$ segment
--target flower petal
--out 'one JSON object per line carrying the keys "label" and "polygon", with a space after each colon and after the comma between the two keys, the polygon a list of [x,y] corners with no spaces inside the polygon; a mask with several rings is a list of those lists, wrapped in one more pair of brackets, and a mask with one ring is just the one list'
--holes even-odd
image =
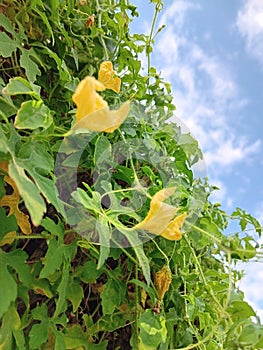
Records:
{"label": "flower petal", "polygon": [[120,78],[116,77],[114,77],[114,72],[112,62],[108,61],[106,61],[101,63],[100,68],[98,75],[98,79],[107,89],[111,89],[116,92],[120,92],[120,88],[121,82]]}
{"label": "flower petal", "polygon": [[101,131],[110,133],[117,129],[124,121],[128,115],[130,103],[127,101],[122,104],[118,110],[110,110],[108,106],[105,108],[100,109],[90,114],[83,118],[78,122],[74,125],[73,130],[80,129],[86,129],[92,131],[96,131],[100,132]]}
{"label": "flower petal", "polygon": [[160,233],[161,236],[169,240],[177,240],[181,239],[182,235],[181,230],[180,232],[181,226],[182,226],[186,216],[188,215],[185,213],[183,213],[175,218],[174,220],[170,222],[166,228]]}
{"label": "flower petal", "polygon": [[76,122],[80,121],[81,119],[98,110],[109,106],[105,100],[95,91],[101,91],[105,90],[105,86],[94,78],[88,76],[82,80],[77,87],[75,92],[72,97],[73,102],[77,105]]}
{"label": "flower petal", "polygon": [[143,221],[138,224],[134,226],[134,229],[146,230],[157,235],[161,234],[168,225],[173,218],[177,211],[176,207],[162,202],[171,196],[175,190],[175,186],[170,188],[166,188],[159,191],[153,196],[150,205],[150,209],[148,214]]}

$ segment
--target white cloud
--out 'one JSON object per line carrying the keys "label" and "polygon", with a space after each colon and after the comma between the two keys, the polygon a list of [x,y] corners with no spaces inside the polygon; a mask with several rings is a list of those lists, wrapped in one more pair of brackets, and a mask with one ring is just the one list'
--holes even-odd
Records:
{"label": "white cloud", "polygon": [[217,140],[216,143],[219,146],[215,149],[210,150],[205,153],[205,158],[207,163],[211,166],[215,165],[219,165],[222,167],[226,166],[230,166],[234,163],[245,159],[249,159],[250,156],[256,153],[260,150],[261,146],[260,140],[255,141],[251,144],[246,143],[242,140],[234,140],[234,136],[230,134],[231,135],[227,135],[220,140]]}
{"label": "white cloud", "polygon": [[167,27],[157,37],[154,54],[154,58],[157,62],[165,79],[173,82],[175,103],[177,107],[176,116],[184,121],[198,141],[205,156],[205,160],[213,178],[217,172],[226,169],[231,171],[231,166],[246,160],[250,156],[258,152],[261,146],[260,140],[249,141],[244,136],[237,134],[236,128],[232,126],[235,116],[239,116],[247,103],[246,99],[240,96],[238,86],[233,76],[231,67],[226,60],[215,53],[211,54],[204,50],[187,31],[187,16],[190,11],[200,10],[199,6],[189,1],[176,1],[165,10],[160,23],[166,23]]}
{"label": "white cloud", "polygon": [[[165,10],[161,23],[166,23],[167,27],[157,38],[154,53],[155,66],[159,66],[163,76],[168,81],[173,83],[173,90],[176,107],[176,117],[182,120],[188,127],[193,135],[199,142],[207,164],[210,183],[217,185],[221,190],[215,191],[211,198],[212,201],[224,202],[227,208],[232,207],[234,199],[229,194],[228,188],[222,180],[222,174],[228,171],[233,171],[233,165],[242,164],[251,160],[255,154],[260,152],[262,145],[260,140],[249,140],[247,135],[242,135],[235,119],[242,120],[242,109],[249,103],[241,95],[231,67],[226,58],[220,57],[217,53],[205,51],[202,47],[188,32],[188,14],[192,11],[201,10],[198,6],[189,1],[176,1]],[[261,291],[263,278],[262,265],[258,264],[243,266],[246,271],[246,275],[242,281],[241,288],[245,292],[246,298],[257,311],[258,316],[263,317],[263,300]],[[257,34],[256,29],[250,29],[251,33],[249,37],[250,42]],[[210,41],[214,40],[211,32]],[[263,8],[263,0],[258,0],[262,3]],[[258,23],[256,28],[260,28]]]}
{"label": "white cloud", "polygon": [[245,38],[246,42],[246,48],[248,53],[256,58],[261,64],[263,66],[263,0],[247,0],[244,5],[238,13],[236,22],[236,26],[238,29],[241,35]]}

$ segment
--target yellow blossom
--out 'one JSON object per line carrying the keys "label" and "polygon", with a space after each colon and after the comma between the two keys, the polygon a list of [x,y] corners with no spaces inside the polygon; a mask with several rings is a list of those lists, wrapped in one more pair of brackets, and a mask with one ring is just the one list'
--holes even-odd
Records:
{"label": "yellow blossom", "polygon": [[102,91],[106,89],[104,85],[98,81],[94,77],[86,76],[79,84],[75,92],[72,97],[73,102],[77,105],[76,121],[78,122],[85,117],[98,110],[109,106],[105,100],[96,92],[98,91]]}
{"label": "yellow blossom", "polygon": [[126,118],[128,114],[130,104],[128,100],[127,102],[123,103],[118,110],[110,110],[108,106],[104,108],[100,109],[85,117],[75,124],[73,128],[74,130],[79,129],[87,129],[91,131],[102,131],[111,133],[119,127],[123,123]]}
{"label": "yellow blossom", "polygon": [[174,217],[178,209],[173,206],[163,202],[163,201],[171,196],[175,190],[175,186],[170,188],[166,188],[159,191],[152,197],[148,214],[143,221],[134,226],[134,229],[146,230],[153,234],[160,235],[167,239],[172,240],[179,240],[182,235],[180,229],[183,223],[186,216],[186,213],[174,218]]}
{"label": "yellow blossom", "polygon": [[101,82],[107,89],[111,89],[116,92],[120,92],[120,88],[121,82],[120,78],[116,77],[114,77],[114,72],[112,62],[108,61],[105,61],[101,63],[99,72],[98,77],[99,82]]}
{"label": "yellow blossom", "polygon": [[73,127],[73,130],[81,129],[86,129],[92,131],[97,131],[112,132],[118,128],[124,121],[127,117],[130,105],[128,101],[122,104],[118,110],[110,110],[106,101],[97,92],[103,91],[107,88],[111,89],[119,93],[121,80],[118,78],[113,78],[114,74],[112,67],[112,63],[108,61],[102,63],[99,73],[99,80],[89,76],[85,77],[78,85],[75,92],[72,97],[73,102],[77,105],[76,119],[76,123]]}

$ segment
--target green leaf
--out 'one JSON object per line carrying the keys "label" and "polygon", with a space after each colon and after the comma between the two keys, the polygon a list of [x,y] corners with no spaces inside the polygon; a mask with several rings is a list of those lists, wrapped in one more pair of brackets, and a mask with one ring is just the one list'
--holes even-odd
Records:
{"label": "green leaf", "polygon": [[37,226],[40,224],[42,217],[46,210],[46,206],[42,197],[41,196],[39,191],[35,185],[26,175],[24,169],[17,164],[10,162],[9,165],[9,174],[11,178],[15,181],[16,185],[21,196],[25,202],[25,204],[30,214],[33,224]]}
{"label": "green leaf", "polygon": [[59,221],[59,223],[57,224],[50,218],[49,217],[45,217],[41,222],[41,226],[42,226],[49,232],[58,237],[59,237],[59,241],[62,242],[63,240],[64,235],[65,231],[64,229],[63,222]]}
{"label": "green leaf", "polygon": [[96,228],[98,232],[99,236],[100,250],[100,255],[99,257],[97,269],[100,269],[104,264],[109,255],[110,251],[110,244],[111,232],[107,219],[103,218],[99,219],[101,220],[97,220],[96,224]]}
{"label": "green leaf", "polygon": [[96,280],[101,274],[101,270],[99,270],[96,268],[97,266],[95,262],[91,261],[87,261],[84,265],[79,268],[77,272],[77,276],[79,277],[81,281],[85,282],[86,284],[90,283],[94,283]]}
{"label": "green leaf", "polygon": [[3,314],[8,308],[9,304],[16,299],[17,295],[17,284],[9,270],[9,266],[13,268],[17,271],[19,278],[23,285],[29,288],[32,286],[32,278],[29,266],[25,264],[27,258],[27,254],[23,250],[17,249],[9,253],[5,253],[4,251],[0,250],[0,287],[1,291],[0,306],[0,319]]}
{"label": "green leaf", "polygon": [[108,139],[108,138],[103,135],[101,135],[96,141],[95,145],[94,158],[94,164],[107,162],[112,159],[111,148],[111,144]]}
{"label": "green leaf", "polygon": [[2,27],[11,34],[15,37],[16,36],[16,32],[15,32],[11,22],[3,13],[0,13],[0,22]]}
{"label": "green leaf", "polygon": [[126,289],[126,285],[123,283],[117,280],[111,279],[109,279],[105,285],[101,294],[102,304],[103,314],[111,314],[114,312],[115,308],[116,307],[120,306],[124,299]]}
{"label": "green leaf", "polygon": [[141,316],[139,320],[140,334],[140,349],[146,349],[153,350],[157,349],[160,344],[166,342],[167,333],[166,324],[164,316],[158,315],[154,315],[152,310],[147,309]]}
{"label": "green leaf", "polygon": [[72,194],[72,197],[79,203],[83,204],[84,207],[89,210],[93,211],[97,212],[95,211],[101,210],[101,197],[99,193],[95,191],[92,191],[92,197],[91,197],[82,189],[78,188],[76,192],[75,190]]}
{"label": "green leaf", "polygon": [[0,242],[7,233],[14,231],[18,230],[16,229],[18,228],[16,219],[14,215],[12,215],[8,217],[6,215],[4,208],[0,207]]}
{"label": "green leaf", "polygon": [[1,318],[3,314],[7,311],[12,301],[15,301],[17,296],[17,285],[13,277],[10,273],[8,269],[8,260],[7,256],[8,254],[0,250],[0,288],[1,292],[0,305],[0,318]]}
{"label": "green leaf", "polygon": [[21,50],[20,65],[25,69],[27,77],[28,77],[29,81],[34,82],[35,82],[36,78],[37,75],[41,75],[41,72],[37,65],[32,58],[33,57],[37,56],[36,55],[35,51],[31,48],[30,50],[22,49]]}
{"label": "green leaf", "polygon": [[18,129],[27,129],[34,130],[38,128],[42,128],[46,129],[52,124],[53,120],[49,108],[40,101],[28,101],[22,103],[20,108],[17,113],[15,120],[15,127]]}
{"label": "green leaf", "polygon": [[7,95],[18,95],[22,94],[29,95],[37,99],[37,100],[41,100],[40,95],[40,86],[34,84],[21,77],[14,77],[9,80],[9,82],[3,90],[3,93]]}
{"label": "green leaf", "polygon": [[58,191],[55,185],[55,181],[47,176],[52,172],[54,164],[53,158],[49,152],[48,146],[46,144],[38,142],[32,139],[28,143],[21,145],[18,156],[20,156],[16,158],[16,164],[20,165],[20,167],[25,169],[34,180],[35,184],[38,189],[44,196],[48,202],[53,204],[58,212],[65,216],[63,205],[59,200]]}
{"label": "green leaf", "polygon": [[149,286],[151,281],[151,277],[149,261],[146,255],[145,254],[142,243],[138,237],[138,234],[135,232],[130,233],[130,232],[124,233],[126,232],[122,231],[130,243],[133,248],[135,252],[140,265],[142,269],[142,271],[148,286]]}
{"label": "green leaf", "polygon": [[233,319],[236,320],[243,318],[248,318],[252,316],[256,316],[255,312],[252,308],[248,303],[244,301],[234,300],[229,306],[227,310],[230,314],[231,313]]}
{"label": "green leaf", "polygon": [[18,46],[16,42],[17,41],[12,40],[6,33],[0,32],[0,55],[4,57],[4,58],[9,57],[11,56],[14,51],[16,51],[16,50]]}
{"label": "green leaf", "polygon": [[41,321],[40,323],[36,324],[34,324],[30,332],[29,337],[29,343],[30,349],[37,349],[43,344],[47,341],[48,333],[48,322],[49,324],[47,313],[47,308],[46,304],[42,304],[42,305],[32,310],[32,315],[34,319]]}
{"label": "green leaf", "polygon": [[64,268],[61,281],[57,289],[57,291],[59,295],[59,297],[56,303],[56,308],[55,312],[54,317],[57,317],[61,313],[65,311],[66,307],[65,302],[66,304],[66,299],[68,295],[68,290],[69,272],[69,266],[68,266]]}
{"label": "green leaf", "polygon": [[40,278],[47,278],[51,275],[52,275],[57,271],[59,270],[62,264],[63,258],[63,245],[61,245],[61,243],[57,241],[56,237],[52,237],[48,242],[48,250],[45,257],[44,263],[44,267],[41,271],[40,276]]}
{"label": "green leaf", "polygon": [[73,308],[73,312],[75,312],[78,310],[78,306],[79,307],[83,297],[84,296],[83,289],[80,284],[79,280],[73,279],[70,284],[69,287],[69,295],[68,297],[72,304]]}
{"label": "green leaf", "polygon": [[15,114],[16,114],[17,109],[16,108],[13,104],[12,101],[10,101],[5,97],[0,96],[0,115],[1,115],[7,118]]}
{"label": "green leaf", "polygon": [[[50,24],[44,10],[45,10],[45,7],[42,1],[43,0],[35,0],[33,4],[34,11],[39,15],[46,26],[52,38],[52,45],[54,45],[55,40],[51,25]],[[38,5],[41,8],[40,10],[38,7]]]}
{"label": "green leaf", "polygon": [[76,349],[83,346],[85,350],[106,350],[108,343],[109,342],[105,341],[99,344],[92,344],[89,340],[89,338],[87,334],[83,332],[83,331],[79,325],[75,325],[67,329],[67,333],[65,335],[65,339],[66,349],[70,350],[72,349]]}
{"label": "green leaf", "polygon": [[8,309],[8,311],[3,315],[2,322],[0,330],[0,350],[12,350],[14,349],[25,350],[25,340],[23,332],[21,328],[21,321],[19,315],[17,311],[14,303],[12,303]]}

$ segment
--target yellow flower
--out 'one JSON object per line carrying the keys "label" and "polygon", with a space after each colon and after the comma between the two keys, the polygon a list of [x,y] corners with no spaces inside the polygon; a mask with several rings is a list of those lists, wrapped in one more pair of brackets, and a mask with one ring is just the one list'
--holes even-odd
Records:
{"label": "yellow flower", "polygon": [[95,131],[99,132],[101,131],[110,133],[117,129],[123,123],[127,116],[129,111],[129,107],[130,105],[128,100],[127,102],[123,103],[118,110],[110,110],[108,106],[104,108],[100,109],[85,117],[78,122],[74,125],[73,130],[80,129],[87,129],[91,131]]}
{"label": "yellow flower", "polygon": [[99,80],[89,76],[85,77],[78,85],[75,92],[72,97],[73,102],[77,105],[76,119],[76,123],[73,127],[73,130],[82,129],[80,128],[87,129],[91,131],[97,131],[112,132],[118,128],[124,121],[127,117],[130,105],[128,101],[122,104],[118,110],[110,110],[107,102],[96,92],[103,91],[107,88],[109,88],[119,93],[121,80],[118,78],[113,78],[114,74],[112,67],[112,63],[108,61],[102,63],[99,73]]}
{"label": "yellow flower", "polygon": [[174,217],[178,209],[173,206],[163,202],[163,201],[171,196],[175,190],[175,186],[170,188],[166,188],[159,191],[152,197],[148,214],[143,221],[138,224],[134,226],[134,229],[146,230],[153,234],[160,235],[167,239],[172,240],[179,240],[182,235],[180,229],[182,225],[187,214],[185,213],[175,218]]}
{"label": "yellow flower", "polygon": [[98,110],[109,106],[105,100],[95,91],[102,91],[106,89],[104,85],[98,81],[94,77],[86,76],[79,84],[75,92],[72,97],[73,102],[77,105],[76,122],[80,121],[80,120]]}
{"label": "yellow flower", "polygon": [[99,72],[98,77],[99,82],[101,82],[107,89],[111,89],[116,92],[118,93],[120,92],[120,88],[121,82],[120,78],[116,77],[114,79],[114,74],[112,62],[108,61],[105,61],[101,63]]}

